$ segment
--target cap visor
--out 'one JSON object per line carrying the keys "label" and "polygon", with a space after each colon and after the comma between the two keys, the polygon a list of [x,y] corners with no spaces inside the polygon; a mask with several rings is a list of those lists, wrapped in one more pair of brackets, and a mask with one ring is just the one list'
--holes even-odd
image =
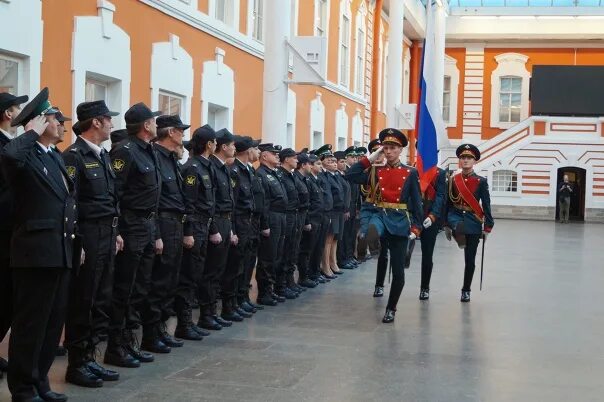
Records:
{"label": "cap visor", "polygon": [[183,129],[181,130],[186,130],[190,128],[192,126],[183,124],[181,125],[176,126],[176,128]]}
{"label": "cap visor", "polygon": [[105,112],[104,116],[113,117],[117,116],[121,113],[117,112],[110,111],[106,113]]}
{"label": "cap visor", "polygon": [[51,115],[55,114],[59,112],[59,110],[52,107],[50,108],[44,112],[44,115]]}
{"label": "cap visor", "polygon": [[161,115],[163,113],[160,111],[154,111],[156,112],[152,112],[152,117],[156,117]]}
{"label": "cap visor", "polygon": [[29,100],[29,96],[25,95],[21,96],[19,96],[15,98],[12,102],[12,104],[13,106],[18,105],[25,103]]}

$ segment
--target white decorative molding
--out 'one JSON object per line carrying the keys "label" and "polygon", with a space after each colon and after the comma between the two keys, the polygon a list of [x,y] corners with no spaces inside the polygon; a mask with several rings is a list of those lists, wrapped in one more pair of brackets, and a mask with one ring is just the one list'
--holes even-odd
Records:
{"label": "white decorative molding", "polygon": [[491,127],[506,129],[514,126],[518,122],[499,122],[499,100],[501,85],[500,78],[506,76],[512,76],[522,78],[521,95],[521,103],[520,122],[529,117],[529,100],[530,74],[526,67],[526,63],[529,59],[528,56],[516,53],[505,53],[495,56],[498,65],[491,75],[491,109],[490,114]]}
{"label": "white decorative molding", "polygon": [[286,122],[288,127],[288,134],[291,134],[291,137],[286,139],[285,145],[294,149],[298,149],[296,145],[296,129],[297,107],[297,100],[296,93],[292,90],[288,88],[287,111],[287,118]]}
{"label": "white decorative molding", "polygon": [[117,8],[113,4],[106,0],[97,0],[98,16],[101,18],[102,24],[101,23],[103,37],[107,39],[111,39],[111,25],[113,25],[113,14]]}
{"label": "white decorative molding", "polygon": [[208,123],[209,104],[225,109],[226,118],[223,126],[232,131],[233,129],[234,103],[235,94],[234,71],[223,62],[225,51],[217,47],[215,50],[215,60],[207,61],[203,63],[203,68],[201,92],[202,110],[202,120],[203,124]]}
{"label": "white decorative molding", "polygon": [[[316,97],[310,103],[310,146],[315,149],[324,144],[325,140],[325,107],[321,99],[323,95],[319,92],[316,92]],[[321,134],[321,138],[316,141],[314,135],[315,131]]]}
{"label": "white decorative molding", "polygon": [[451,77],[450,88],[449,120],[450,121],[445,122],[447,128],[452,127],[457,127],[458,115],[458,98],[459,90],[460,72],[457,66],[457,60],[445,54],[445,61],[444,70],[445,76]]}
{"label": "white decorative molding", "polygon": [[[336,110],[335,115],[335,126],[336,144],[334,144],[334,149],[341,151],[345,150],[348,144],[348,129],[349,127],[348,116],[345,109],[346,105],[344,102],[340,102],[340,107]],[[343,141],[343,146],[339,146],[342,139]]]}

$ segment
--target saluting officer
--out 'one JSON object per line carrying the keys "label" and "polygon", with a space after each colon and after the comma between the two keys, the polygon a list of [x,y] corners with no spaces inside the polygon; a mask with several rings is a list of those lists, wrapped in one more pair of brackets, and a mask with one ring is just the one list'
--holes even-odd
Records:
{"label": "saluting officer", "polygon": [[[0,342],[2,342],[10,327],[12,313],[11,294],[12,282],[10,264],[10,241],[12,230],[12,221],[14,198],[8,182],[4,176],[0,173]],[[11,123],[12,119],[16,118],[20,111],[20,105],[28,101],[28,95],[16,96],[4,92],[0,94],[0,151],[12,140],[13,136],[11,132]],[[0,378],[4,377],[2,372],[6,372],[8,368],[8,362],[4,359],[0,357]]]}
{"label": "saluting officer", "polygon": [[258,145],[261,152],[260,159],[260,166],[257,170],[256,175],[261,181],[264,191],[265,197],[264,212],[270,229],[269,236],[262,236],[260,240],[256,278],[258,286],[258,303],[262,305],[275,306],[279,302],[284,302],[285,298],[274,293],[277,277],[277,271],[281,269],[283,254],[283,245],[286,222],[286,210],[288,203],[287,194],[276,174],[276,170],[279,163],[278,155],[281,150],[280,146],[275,146],[271,143]]}
{"label": "saluting officer", "polygon": [[480,159],[480,152],[477,147],[471,144],[462,144],[456,149],[456,154],[460,161],[462,171],[454,175],[449,179],[447,203],[447,222],[446,233],[448,240],[453,235],[460,248],[464,249],[465,263],[464,279],[461,294],[461,302],[470,302],[471,285],[475,269],[475,259],[481,236],[484,241],[494,226],[494,221],[491,214],[490,197],[487,180],[483,177],[477,175],[473,169],[474,164]]}
{"label": "saluting officer", "polygon": [[276,294],[287,299],[296,299],[301,291],[295,286],[294,275],[297,258],[295,254],[297,233],[297,217],[299,204],[298,193],[293,174],[294,169],[297,167],[297,154],[292,148],[285,148],[279,152],[280,167],[276,169],[276,174],[282,185],[287,196],[287,203],[285,211],[285,227],[283,247],[282,252],[283,256],[280,268],[276,273]]}
{"label": "saluting officer", "polygon": [[[368,223],[368,232],[373,232],[385,240],[390,254],[393,277],[388,303],[382,322],[387,323],[393,323],[397,304],[405,282],[404,275],[404,259],[408,241],[415,239],[419,235],[422,222],[422,207],[418,173],[415,169],[400,162],[400,154],[408,142],[406,137],[400,130],[389,128],[379,132],[381,146],[368,157],[364,157],[349,170],[347,176],[351,181],[369,186],[369,197],[375,205],[376,209],[370,212]],[[385,164],[381,166],[372,166],[380,157],[384,154]]]}
{"label": "saluting officer", "polygon": [[183,181],[178,164],[179,158],[177,154],[182,144],[184,133],[191,126],[183,123],[178,115],[162,115],[157,118],[157,139],[153,147],[156,152],[159,169],[161,176],[161,190],[158,209],[156,237],[162,238],[163,248],[161,254],[155,256],[148,295],[142,315],[143,321],[143,338],[141,346],[144,350],[157,353],[168,353],[172,347],[182,347],[184,343],[169,334],[165,323],[170,317],[170,313],[174,292],[173,285],[180,269],[182,257],[183,243],[183,226],[186,218],[183,185]]}
{"label": "saluting officer", "polygon": [[23,110],[12,122],[12,126],[24,125],[26,132],[8,143],[2,153],[2,166],[17,201],[14,206],[10,259],[13,282],[13,315],[9,345],[9,361],[8,384],[13,400],[32,400],[38,396],[45,400],[66,400],[67,396],[51,391],[48,376],[48,372],[54,359],[65,317],[70,269],[78,267],[81,261],[81,252],[74,246],[76,215],[76,206],[73,181],[69,178],[62,159],[50,150],[50,146],[59,136],[60,125],[55,116],[57,110],[53,108],[48,100],[48,88],[44,88]]}
{"label": "saluting officer", "polygon": [[155,139],[157,128],[155,118],[161,112],[153,112],[143,103],[136,103],[125,112],[126,127],[129,135],[128,139],[121,142],[111,150],[112,167],[116,173],[115,189],[120,203],[119,231],[124,239],[124,249],[116,256],[112,310],[110,320],[109,337],[104,359],[105,363],[123,367],[139,367],[141,362],[151,362],[155,359],[152,354],[140,350],[134,331],[140,323],[136,313],[144,311],[150,285],[154,256],[162,252],[163,244],[156,228],[156,219],[161,183],[156,154],[151,144],[151,140]]}
{"label": "saluting officer", "polygon": [[123,247],[123,241],[117,230],[119,212],[117,195],[115,189],[115,176],[108,153],[102,146],[102,142],[109,139],[112,126],[112,118],[119,114],[108,109],[103,100],[78,104],[77,110],[77,140],[62,153],[68,174],[75,184],[78,207],[79,232],[82,236],[82,245],[87,257],[83,265],[72,273],[68,311],[65,329],[65,346],[68,351],[68,366],[65,378],[67,382],[86,387],[101,387],[104,381],[114,381],[119,379],[119,373],[104,368],[95,361],[96,346],[106,337],[112,296],[115,254]]}
{"label": "saluting officer", "polygon": [[209,336],[208,329],[219,330],[223,327],[214,320],[209,304],[202,306],[197,326],[192,323],[192,307],[193,301],[197,296],[201,300],[207,282],[202,282],[206,265],[208,241],[221,242],[221,235],[212,224],[215,208],[215,172],[209,159],[216,147],[216,134],[212,127],[206,124],[194,131],[189,144],[191,156],[182,169],[184,180],[185,203],[187,217],[184,228],[184,251],[175,300],[175,307],[177,315],[177,324],[175,336],[188,340],[201,340],[203,336]]}

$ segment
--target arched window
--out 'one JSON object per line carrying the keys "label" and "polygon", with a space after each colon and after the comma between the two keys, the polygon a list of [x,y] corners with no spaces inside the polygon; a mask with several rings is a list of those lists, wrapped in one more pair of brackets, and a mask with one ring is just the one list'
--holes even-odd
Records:
{"label": "arched window", "polygon": [[355,64],[354,87],[354,92],[363,96],[364,95],[365,75],[365,63],[366,41],[366,17],[367,11],[364,2],[363,2],[357,11],[355,25],[356,32],[355,39]]}
{"label": "arched window", "polygon": [[340,22],[339,45],[339,84],[347,88],[349,87],[350,69],[350,62],[351,28],[351,18],[352,14],[351,9],[351,0],[340,0],[340,13],[341,17]]}
{"label": "arched window", "polygon": [[491,75],[491,126],[503,129],[509,128],[528,117],[529,111],[529,88],[530,74],[526,67],[528,57],[524,55],[515,53],[505,53],[494,57],[498,65]]}
{"label": "arched window", "polygon": [[518,192],[518,176],[516,172],[511,170],[498,170],[493,172],[492,189],[493,192],[511,192],[515,193]]}

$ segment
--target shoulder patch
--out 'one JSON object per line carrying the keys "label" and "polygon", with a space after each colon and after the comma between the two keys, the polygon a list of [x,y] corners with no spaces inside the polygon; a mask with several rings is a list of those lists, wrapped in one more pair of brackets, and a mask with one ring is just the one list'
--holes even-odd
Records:
{"label": "shoulder patch", "polygon": [[78,149],[79,148],[76,147],[72,148],[68,151],[71,152],[77,153]]}
{"label": "shoulder patch", "polygon": [[66,170],[68,174],[68,176],[72,179],[76,178],[75,177],[76,171],[76,167],[74,166],[66,166]]}
{"label": "shoulder patch", "polygon": [[113,167],[116,172],[120,172],[124,169],[125,165],[125,164],[124,160],[120,159],[115,159],[114,161],[113,159],[112,165]]}
{"label": "shoulder patch", "polygon": [[195,185],[196,181],[196,176],[192,175],[188,175],[186,178],[186,183],[188,186],[192,186]]}

